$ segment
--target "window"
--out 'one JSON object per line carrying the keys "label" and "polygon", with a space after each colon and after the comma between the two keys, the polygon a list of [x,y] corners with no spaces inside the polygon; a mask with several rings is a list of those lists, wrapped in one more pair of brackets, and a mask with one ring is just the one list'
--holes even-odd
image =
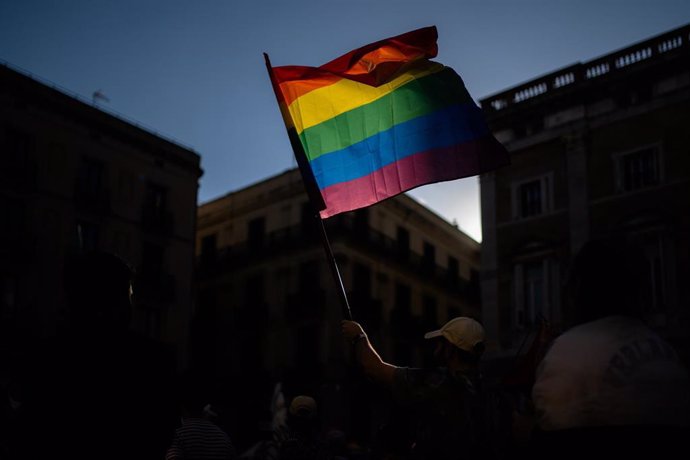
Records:
{"label": "window", "polygon": [[144,204],[148,212],[152,213],[156,216],[161,216],[165,212],[167,204],[167,188],[163,186],[150,182],[148,182],[146,189],[145,202]]}
{"label": "window", "polygon": [[521,217],[527,217],[541,214],[543,209],[541,185],[541,181],[537,180],[520,185],[520,213]]}
{"label": "window", "polygon": [[81,160],[77,173],[74,191],[75,204],[80,208],[84,208],[90,212],[107,213],[110,205],[108,183],[105,165],[102,161],[84,156]]}
{"label": "window", "polygon": [[551,174],[519,182],[513,185],[513,214],[515,219],[525,218],[542,215],[548,213],[552,208]]}
{"label": "window", "polygon": [[101,191],[103,176],[104,164],[100,161],[92,158],[84,157],[81,162],[78,173],[77,181],[77,190],[79,194],[83,195],[98,196]]}
{"label": "window", "polygon": [[424,242],[423,247],[423,252],[422,265],[425,271],[430,272],[434,270],[435,264],[435,246],[427,242]]}
{"label": "window", "polygon": [[544,273],[542,263],[531,263],[524,266],[524,287],[523,291],[524,295],[524,301],[523,305],[525,314],[525,318],[529,324],[533,324],[535,319],[542,314],[544,299]]}
{"label": "window", "polygon": [[[422,299],[422,316],[420,326],[424,333],[438,329],[439,325],[437,315],[438,311],[436,298],[429,294],[425,294]],[[434,349],[431,344],[427,344],[420,349],[421,353],[422,362],[425,367],[434,367]]]}
{"label": "window", "polygon": [[263,247],[264,243],[265,231],[265,220],[263,217],[259,217],[252,220],[248,223],[248,244],[250,248],[255,249]]}
{"label": "window", "polygon": [[641,189],[659,184],[660,180],[660,169],[658,148],[647,148],[616,156],[617,188],[619,192],[626,192]]}
{"label": "window", "polygon": [[99,241],[99,225],[84,221],[78,222],[76,227],[77,247],[84,252],[97,250]]}
{"label": "window", "polygon": [[516,265],[514,278],[515,286],[514,298],[515,310],[515,325],[519,328],[528,328],[535,324],[539,318],[547,316],[548,282],[548,261],[544,260],[540,260]]}
{"label": "window", "polygon": [[173,223],[173,214],[169,212],[167,207],[168,193],[168,188],[164,186],[151,182],[147,182],[144,197],[142,212],[142,223],[146,230],[156,233],[164,234],[168,234],[172,231]]}
{"label": "window", "polygon": [[423,295],[422,305],[423,309],[422,315],[422,321],[424,329],[428,331],[433,330],[438,328],[437,319],[437,303],[436,298],[430,295]]}
{"label": "window", "polygon": [[408,329],[410,325],[411,315],[411,291],[409,286],[402,283],[396,283],[395,298],[395,303],[393,308],[391,311],[391,324],[399,333],[404,334]]}
{"label": "window", "polygon": [[457,282],[459,275],[459,263],[458,259],[450,255],[448,258],[448,270],[447,272],[449,282]]}
{"label": "window", "polygon": [[93,158],[83,157],[77,175],[77,181],[76,194],[81,198],[92,200],[97,199],[102,193],[104,170],[103,162]]}
{"label": "window", "polygon": [[646,270],[647,278],[646,285],[644,288],[648,290],[649,300],[649,313],[654,314],[664,314],[666,307],[666,282],[668,275],[667,271],[672,270],[672,264],[666,263],[665,252],[665,238],[658,232],[652,231],[639,234],[634,236],[633,242],[641,248],[646,258],[648,265]]}

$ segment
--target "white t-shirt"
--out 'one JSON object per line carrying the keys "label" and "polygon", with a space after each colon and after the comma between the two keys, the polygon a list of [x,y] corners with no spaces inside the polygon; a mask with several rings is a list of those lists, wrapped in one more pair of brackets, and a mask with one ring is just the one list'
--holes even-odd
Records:
{"label": "white t-shirt", "polygon": [[690,425],[690,374],[680,363],[673,348],[639,320],[621,316],[611,316],[575,327],[556,339],[538,369],[532,395],[539,425],[544,431],[593,426],[656,424],[669,425]]}

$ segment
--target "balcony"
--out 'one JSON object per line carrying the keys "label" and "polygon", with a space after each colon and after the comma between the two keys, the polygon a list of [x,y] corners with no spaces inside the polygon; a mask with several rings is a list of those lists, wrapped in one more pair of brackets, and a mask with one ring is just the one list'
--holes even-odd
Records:
{"label": "balcony", "polygon": [[[473,291],[472,283],[457,276],[453,276],[446,268],[442,268],[423,256],[409,250],[401,251],[397,241],[372,228],[355,227],[355,220],[350,216],[340,216],[325,222],[331,242],[344,242],[351,246],[359,248],[416,276],[420,276],[446,290],[463,295],[469,295]],[[198,275],[201,279],[213,277],[216,273],[243,269],[249,264],[266,260],[281,252],[298,251],[321,244],[320,237],[312,233],[301,224],[273,231],[265,236],[260,246],[245,243],[220,249],[211,258],[208,254],[198,258]]]}
{"label": "balcony", "polygon": [[686,25],[645,41],[611,53],[599,58],[587,62],[574,64],[484,99],[480,101],[482,109],[490,119],[497,114],[533,100],[543,101],[546,97],[567,88],[585,85],[592,81],[602,80],[611,75],[619,75],[628,71],[630,67],[646,62],[651,62],[657,64],[669,59],[669,55],[680,56],[687,53],[690,48],[690,26]]}

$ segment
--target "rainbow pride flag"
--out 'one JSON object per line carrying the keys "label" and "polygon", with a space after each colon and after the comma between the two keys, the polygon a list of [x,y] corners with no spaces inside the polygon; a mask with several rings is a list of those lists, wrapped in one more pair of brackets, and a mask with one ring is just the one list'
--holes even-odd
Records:
{"label": "rainbow pride flag", "polygon": [[468,93],[461,78],[451,68],[429,60],[437,55],[437,31],[435,27],[427,27],[362,47],[319,67],[291,66],[269,67],[274,88],[303,174],[306,186],[318,189],[323,205],[319,207],[322,218],[367,206],[421,185],[479,174],[509,163],[508,152],[491,135],[481,112]]}

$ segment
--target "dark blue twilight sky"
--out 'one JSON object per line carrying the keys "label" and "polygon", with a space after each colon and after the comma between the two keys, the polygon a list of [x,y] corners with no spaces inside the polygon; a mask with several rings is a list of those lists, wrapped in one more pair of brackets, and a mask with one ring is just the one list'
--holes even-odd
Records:
{"label": "dark blue twilight sky", "polygon": [[[264,66],[262,52],[270,53],[273,65],[319,65],[360,45],[429,25],[439,27],[439,61],[452,67],[462,76],[471,94],[478,99],[578,61],[590,59],[690,22],[690,1],[686,0],[413,0],[309,0],[273,1],[81,0],[0,0],[0,58],[88,98],[99,88],[111,100],[105,106],[184,143],[202,155],[203,176],[199,196],[200,203],[281,172],[295,165]],[[479,195],[476,177],[418,188],[412,195],[480,241]]]}

